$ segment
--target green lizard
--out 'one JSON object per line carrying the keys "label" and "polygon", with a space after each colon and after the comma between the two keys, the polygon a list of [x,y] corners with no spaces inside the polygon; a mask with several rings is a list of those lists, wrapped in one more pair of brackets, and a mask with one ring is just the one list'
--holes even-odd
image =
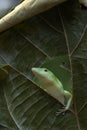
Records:
{"label": "green lizard", "polygon": [[[68,110],[71,104],[72,98],[72,94],[68,91],[64,90],[63,86],[61,82],[51,71],[46,68],[32,68],[32,71],[35,76],[38,80],[40,85],[40,89],[41,88],[48,93],[53,97],[55,98],[61,103],[65,106],[64,109],[63,109],[57,113],[59,114],[66,111],[67,110]],[[67,104],[65,105],[64,103],[66,98],[67,100]]]}

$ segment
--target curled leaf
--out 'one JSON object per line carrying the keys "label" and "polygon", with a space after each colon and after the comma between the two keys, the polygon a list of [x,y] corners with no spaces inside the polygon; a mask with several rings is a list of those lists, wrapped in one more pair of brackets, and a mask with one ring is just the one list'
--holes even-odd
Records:
{"label": "curled leaf", "polygon": [[52,7],[65,1],[67,0],[25,0],[20,4],[12,11],[3,17],[0,21],[0,32],[4,31],[9,28],[17,24],[26,19],[31,17],[44,11],[47,10]]}

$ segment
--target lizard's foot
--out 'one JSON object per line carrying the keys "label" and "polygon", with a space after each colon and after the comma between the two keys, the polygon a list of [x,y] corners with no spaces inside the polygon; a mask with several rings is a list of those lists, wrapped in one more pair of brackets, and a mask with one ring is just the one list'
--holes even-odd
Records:
{"label": "lizard's foot", "polygon": [[56,117],[57,116],[61,114],[64,115],[67,110],[64,106],[61,110],[60,108],[56,113]]}

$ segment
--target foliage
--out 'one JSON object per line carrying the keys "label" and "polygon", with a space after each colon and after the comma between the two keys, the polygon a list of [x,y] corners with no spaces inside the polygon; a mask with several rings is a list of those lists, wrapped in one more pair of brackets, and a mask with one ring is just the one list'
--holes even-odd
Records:
{"label": "foliage", "polygon": [[[75,1],[71,0],[46,12],[30,19],[1,34],[0,37],[0,64],[1,68],[0,73],[0,129],[3,130],[61,130],[78,130],[87,129],[87,108],[86,104],[87,100],[87,45],[87,10],[81,9],[79,3]],[[72,81],[73,100],[72,105],[72,110],[75,112],[68,111],[63,115],[56,116],[55,114],[58,109],[62,107],[60,103],[44,92],[40,88],[36,86],[33,80],[33,76],[31,70],[32,66],[42,66],[47,59],[51,60],[56,57],[65,55],[69,56],[70,69]],[[51,66],[53,71],[54,66]],[[55,70],[57,67],[55,63]]]}

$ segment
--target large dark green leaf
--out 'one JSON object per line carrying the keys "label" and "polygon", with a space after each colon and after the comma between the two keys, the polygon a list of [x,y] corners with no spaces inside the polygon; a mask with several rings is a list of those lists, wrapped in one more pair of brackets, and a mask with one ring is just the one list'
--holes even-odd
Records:
{"label": "large dark green leaf", "polygon": [[[86,104],[87,100],[87,92],[86,94],[87,88],[87,30],[86,26],[87,20],[87,11],[80,8],[78,2],[71,0],[44,13],[34,17],[18,25],[4,33],[0,35],[0,63],[1,67],[0,72],[0,129],[3,130],[51,130],[49,129],[56,130],[78,130],[87,129],[87,108]],[[57,75],[61,78],[65,89],[66,80],[68,83],[67,76],[69,80],[69,77],[59,69],[59,66],[61,66],[61,62],[67,69],[66,64],[67,60],[60,62],[54,61],[55,57],[61,57],[65,56],[69,56],[69,68],[68,68],[71,73],[72,85],[73,98],[72,105],[72,109],[74,113],[68,111],[63,115],[56,116],[56,111],[63,106],[57,101],[42,90],[37,86],[35,85],[31,71],[32,66],[45,66],[49,67]],[[5,73],[8,71],[8,74]]]}

